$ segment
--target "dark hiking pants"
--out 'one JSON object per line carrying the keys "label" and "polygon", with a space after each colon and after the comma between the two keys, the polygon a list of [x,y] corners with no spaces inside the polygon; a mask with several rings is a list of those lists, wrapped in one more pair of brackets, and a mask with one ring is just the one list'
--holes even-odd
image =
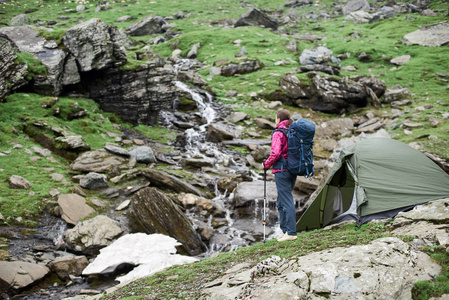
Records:
{"label": "dark hiking pants", "polygon": [[292,174],[288,171],[275,172],[275,180],[278,194],[277,199],[277,206],[279,213],[280,227],[283,233],[287,232],[290,235],[296,236],[296,211],[294,201],[292,194],[293,189],[296,181],[297,175]]}

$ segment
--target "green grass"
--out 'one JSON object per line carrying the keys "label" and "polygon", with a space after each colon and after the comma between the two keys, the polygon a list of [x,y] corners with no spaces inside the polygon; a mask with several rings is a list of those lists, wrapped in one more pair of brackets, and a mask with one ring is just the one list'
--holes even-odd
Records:
{"label": "green grass", "polygon": [[28,53],[24,53],[18,52],[20,53],[16,53],[17,57],[17,64],[25,64],[28,66],[28,70],[26,78],[27,80],[31,80],[34,76],[38,75],[42,75],[46,76],[48,74],[47,71],[46,66],[42,64],[42,62],[38,59],[37,59],[32,55]]}
{"label": "green grass", "polygon": [[[198,299],[203,285],[214,280],[232,267],[240,263],[247,263],[254,265],[266,258],[276,255],[282,258],[291,259],[314,252],[337,247],[345,247],[356,245],[366,244],[376,239],[389,236],[389,232],[384,225],[370,224],[357,229],[354,225],[347,225],[337,229],[329,230],[319,230],[298,234],[298,239],[290,243],[279,243],[274,240],[270,240],[265,243],[259,243],[230,252],[221,254],[214,258],[208,258],[197,263],[181,266],[175,266],[151,276],[131,283],[111,294],[102,297],[101,299],[121,299],[125,297],[141,297],[147,299],[171,299],[180,297],[182,299]],[[404,241],[410,241],[410,237],[403,237]]]}

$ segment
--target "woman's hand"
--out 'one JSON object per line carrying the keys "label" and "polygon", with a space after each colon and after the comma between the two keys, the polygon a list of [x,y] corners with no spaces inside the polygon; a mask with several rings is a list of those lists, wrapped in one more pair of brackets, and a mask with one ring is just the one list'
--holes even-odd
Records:
{"label": "woman's hand", "polygon": [[262,165],[262,169],[265,169],[265,167],[264,163],[260,164]]}

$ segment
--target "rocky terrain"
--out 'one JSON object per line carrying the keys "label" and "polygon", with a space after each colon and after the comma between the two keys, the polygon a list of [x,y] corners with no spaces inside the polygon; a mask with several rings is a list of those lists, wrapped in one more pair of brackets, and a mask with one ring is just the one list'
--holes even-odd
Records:
{"label": "rocky terrain", "polygon": [[[0,3],[0,14],[6,17],[0,28],[0,178],[0,292],[3,298],[43,299],[88,298],[121,282],[122,289],[108,291],[108,298],[133,297],[138,280],[174,265],[201,263],[234,252],[258,249],[265,234],[273,253],[266,257],[254,255],[246,261],[232,260],[193,287],[185,283],[183,298],[222,299],[382,298],[405,299],[416,297],[417,282],[431,282],[445,272],[447,266],[430,259],[428,248],[448,253],[448,199],[437,200],[374,225],[387,234],[378,239],[311,252],[289,255],[277,252],[273,237],[279,234],[275,205],[276,191],[272,174],[267,179],[269,227],[262,227],[264,173],[258,167],[269,154],[275,112],[282,107],[291,110],[293,119],[309,118],[317,125],[314,150],[316,174],[312,180],[298,178],[294,193],[298,218],[313,198],[342,147],[371,136],[397,138],[420,150],[448,173],[447,122],[448,62],[443,58],[449,44],[447,10],[429,2],[392,2],[353,0],[338,4],[331,1],[275,1],[270,4],[222,1],[202,7],[196,0],[182,5],[132,2],[47,1],[40,3],[7,0]],[[323,235],[340,228],[323,229]],[[301,238],[290,248],[301,247]],[[164,282],[175,290],[180,285]]]}

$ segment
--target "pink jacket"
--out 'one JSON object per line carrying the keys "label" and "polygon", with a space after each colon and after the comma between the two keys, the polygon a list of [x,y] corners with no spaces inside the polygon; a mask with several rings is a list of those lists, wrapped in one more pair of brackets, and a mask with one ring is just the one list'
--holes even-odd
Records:
{"label": "pink jacket", "polygon": [[[271,148],[271,152],[269,157],[264,163],[265,168],[268,169],[272,167],[278,159],[282,156],[287,160],[288,144],[288,140],[284,133],[280,131],[275,131],[272,137]],[[277,125],[275,129],[282,128],[287,129],[288,120],[284,120]],[[272,173],[280,172],[281,170],[277,169],[273,169]]]}

